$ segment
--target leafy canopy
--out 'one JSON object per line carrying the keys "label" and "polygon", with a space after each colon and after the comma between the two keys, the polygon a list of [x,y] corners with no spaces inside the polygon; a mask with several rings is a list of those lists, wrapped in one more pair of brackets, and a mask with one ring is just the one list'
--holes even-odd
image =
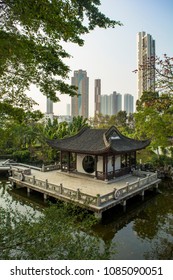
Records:
{"label": "leafy canopy", "polygon": [[42,93],[51,98],[54,102],[59,100],[56,94],[58,92],[72,96],[76,94],[76,88],[63,81],[67,78],[70,70],[63,60],[71,56],[66,52],[62,46],[62,42],[71,42],[81,46],[85,43],[81,36],[92,30],[97,26],[103,28],[114,27],[122,24],[118,21],[111,20],[98,10],[100,4],[99,0],[15,0],[2,0],[0,3],[0,89],[0,99],[10,100],[13,105],[22,106],[26,99],[25,90],[29,90],[31,84],[36,85]]}
{"label": "leafy canopy", "polygon": [[169,137],[173,135],[173,94],[160,94],[157,92],[144,92],[140,100],[137,101],[137,112],[134,114],[135,118],[135,133],[137,138],[145,139],[146,138],[151,138],[151,144],[152,148],[157,149],[159,146],[164,148],[170,146]]}

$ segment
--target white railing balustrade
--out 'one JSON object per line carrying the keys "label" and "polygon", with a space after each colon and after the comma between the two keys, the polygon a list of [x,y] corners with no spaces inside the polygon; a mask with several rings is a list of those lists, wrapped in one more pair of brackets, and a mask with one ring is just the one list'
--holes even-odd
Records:
{"label": "white railing balustrade", "polygon": [[52,165],[46,165],[48,166],[42,165],[41,171],[43,172],[46,172],[55,170],[59,170],[60,168],[60,164],[56,164]]}
{"label": "white railing balustrade", "polygon": [[111,192],[105,195],[103,195],[100,197],[101,201],[100,200],[101,204],[103,204],[114,199],[114,192]]}
{"label": "white railing balustrade", "polygon": [[[31,176],[24,174],[20,171],[13,170],[12,173],[12,177],[16,179],[45,190],[50,192],[50,196],[52,192],[52,194],[57,195],[55,194],[62,196],[71,200],[79,201],[79,203],[81,203],[90,206],[88,205],[98,206],[98,207],[106,205],[106,204],[116,200],[118,201],[124,198],[126,198],[132,193],[137,190],[142,190],[143,189],[149,184],[156,181],[157,179],[157,173],[152,173],[146,174],[146,171],[145,174],[145,178],[144,176],[144,172],[142,172],[143,176],[138,178],[136,181],[132,183],[126,182],[126,184],[123,188],[119,189],[115,189],[115,190],[107,194],[103,195],[97,194],[99,195],[94,196],[81,192],[80,189],[74,190],[65,187],[64,188],[62,184],[58,185],[57,185],[50,183],[49,183],[47,179],[45,181],[38,179],[35,178],[35,176]],[[138,175],[139,177],[139,173],[138,171]]]}
{"label": "white railing balustrade", "polygon": [[[63,196],[71,199],[72,200],[77,200],[82,203],[88,205],[97,205],[97,197],[80,192],[80,190],[79,189],[75,190],[63,187],[62,184],[58,185],[53,184],[48,182],[48,180],[42,181],[44,180],[36,179],[35,180],[35,176],[31,177],[26,175],[23,175],[23,182],[25,182],[35,186],[39,188],[45,189],[48,191],[52,192],[52,194],[62,195]],[[19,181],[19,177],[20,173],[18,172],[16,172],[14,178],[18,179]]]}

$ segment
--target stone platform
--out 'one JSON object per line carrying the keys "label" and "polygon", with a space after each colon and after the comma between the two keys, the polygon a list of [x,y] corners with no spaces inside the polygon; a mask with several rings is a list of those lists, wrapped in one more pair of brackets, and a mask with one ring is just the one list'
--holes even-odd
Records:
{"label": "stone platform", "polygon": [[43,194],[45,200],[50,196],[57,199],[71,202],[95,212],[97,216],[101,218],[103,212],[110,208],[111,208],[118,204],[122,204],[125,209],[126,205],[126,201],[130,198],[137,195],[141,195],[143,199],[145,190],[153,188],[157,189],[158,185],[161,180],[157,178],[157,173],[148,173],[140,171],[135,171],[131,174],[108,181],[103,181],[92,178],[86,175],[81,175],[77,173],[68,173],[57,170],[46,172],[44,172],[30,168],[30,174],[28,174],[28,168],[26,174],[23,169],[17,168],[15,165],[12,170],[12,175],[9,179],[14,187],[14,185],[27,188],[28,196],[33,189],[34,190]]}

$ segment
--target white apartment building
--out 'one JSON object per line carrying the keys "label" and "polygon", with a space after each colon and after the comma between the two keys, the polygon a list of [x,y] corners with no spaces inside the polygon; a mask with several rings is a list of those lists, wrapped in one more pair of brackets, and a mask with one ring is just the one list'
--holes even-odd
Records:
{"label": "white apartment building", "polygon": [[138,92],[137,99],[140,99],[144,91],[154,91],[155,89],[155,61],[154,63],[155,55],[155,41],[150,34],[146,34],[146,32],[139,32],[137,35],[137,66],[138,72],[137,90]]}

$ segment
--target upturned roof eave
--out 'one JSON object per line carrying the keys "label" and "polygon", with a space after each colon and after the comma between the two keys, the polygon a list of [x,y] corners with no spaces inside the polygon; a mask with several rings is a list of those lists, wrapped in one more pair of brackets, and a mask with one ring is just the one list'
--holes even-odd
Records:
{"label": "upturned roof eave", "polygon": [[53,147],[54,148],[58,150],[58,151],[67,152],[82,154],[99,155],[110,153],[116,154],[120,154],[124,153],[133,152],[140,150],[145,149],[146,145],[141,147],[129,149],[117,150],[112,147],[109,147],[111,146],[104,148],[106,149],[96,150],[80,150],[67,148]]}
{"label": "upturned roof eave", "polygon": [[109,153],[111,150],[110,148],[106,147],[105,149],[97,150],[80,150],[67,148],[63,148],[53,147],[60,151],[64,152],[68,152],[82,154],[98,155]]}
{"label": "upturned roof eave", "polygon": [[[142,146],[134,147],[130,147],[127,149],[128,148],[124,149],[124,148],[121,150],[119,150],[115,149],[111,144],[111,148],[112,152],[117,153],[117,154],[120,153],[124,153],[138,151],[144,149],[149,145],[151,141],[149,139],[144,141],[143,140],[143,144]],[[139,141],[140,143],[142,142],[140,141]]]}

